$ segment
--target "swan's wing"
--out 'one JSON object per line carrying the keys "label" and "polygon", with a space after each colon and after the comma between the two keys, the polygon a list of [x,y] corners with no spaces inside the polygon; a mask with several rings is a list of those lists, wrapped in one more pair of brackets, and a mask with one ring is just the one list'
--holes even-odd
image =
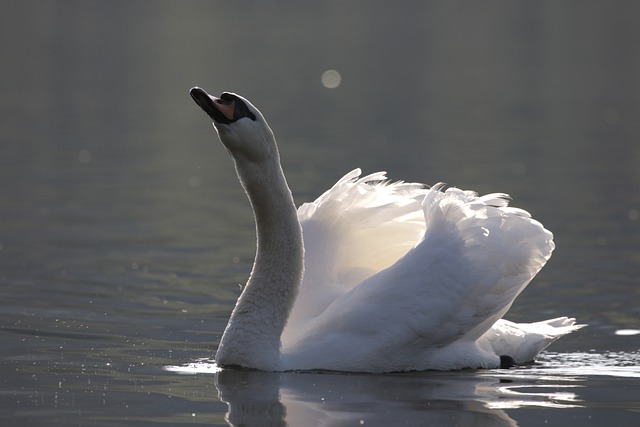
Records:
{"label": "swan's wing", "polygon": [[429,284],[437,288],[427,292],[448,296],[454,291],[459,299],[454,298],[452,307],[457,314],[453,317],[463,326],[458,337],[467,340],[475,340],[505,314],[515,299],[546,263],[555,247],[552,233],[547,230],[526,211],[508,206],[509,195],[497,193],[478,197],[472,192],[451,188],[442,193],[435,188],[425,199],[423,204],[427,231],[423,240],[417,247],[419,253],[413,256],[441,259],[441,263],[425,273],[432,277],[434,269],[444,284]]}
{"label": "swan's wing", "polygon": [[378,172],[360,178],[360,170],[356,169],[343,177],[330,189],[313,202],[302,205],[297,212],[303,231],[308,272],[305,276],[305,281],[315,281],[320,276],[325,283],[327,278],[348,290],[369,276],[391,265],[407,252],[424,233],[424,221],[420,206],[427,191],[423,184],[387,181],[386,172]]}
{"label": "swan's wing", "polygon": [[[448,366],[444,365],[429,366],[429,358],[437,357],[434,352],[466,343],[476,349],[475,343],[508,309],[516,297],[542,267],[550,256],[554,246],[551,233],[525,211],[508,207],[508,197],[502,193],[478,197],[474,193],[452,188],[443,193],[440,186],[434,186],[424,198],[422,210],[426,231],[417,245],[390,267],[370,277],[337,299],[301,331],[289,349],[291,363],[313,360],[313,353],[335,354],[335,362],[340,366],[350,363],[355,367],[380,361],[400,370]],[[456,367],[473,366],[473,354],[468,361],[459,360]],[[454,350],[447,355],[466,357],[465,352]],[[373,366],[371,370],[384,368]]]}
{"label": "swan's wing", "polygon": [[347,174],[314,202],[303,204],[298,210],[298,215],[303,231],[305,250],[305,272],[300,291],[283,336],[283,343],[288,341],[295,329],[299,330],[302,324],[323,312],[330,303],[370,276],[390,266],[411,249],[424,233],[425,227],[421,204],[427,191],[422,184],[398,182],[389,183],[385,172],[378,172],[362,177],[359,168]]}

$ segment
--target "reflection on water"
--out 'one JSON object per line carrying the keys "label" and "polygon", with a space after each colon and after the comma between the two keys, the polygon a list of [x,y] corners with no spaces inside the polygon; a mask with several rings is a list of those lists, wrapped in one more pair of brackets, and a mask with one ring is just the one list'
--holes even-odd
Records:
{"label": "reflection on water", "polygon": [[604,353],[588,352],[562,353],[544,352],[539,358],[538,363],[524,371],[524,375],[538,375],[542,377],[561,376],[568,379],[573,377],[577,380],[595,376],[607,376],[611,377],[640,378],[640,352],[608,352]]}
{"label": "reflection on water", "polygon": [[[580,395],[594,376],[610,377],[610,385],[620,386],[619,379],[640,378],[640,353],[556,353],[546,352],[535,365],[508,370],[406,373],[380,375],[327,373],[270,373],[246,370],[221,370],[213,361],[205,359],[181,366],[165,366],[167,371],[183,374],[212,374],[220,399],[228,405],[227,419],[230,425],[343,425],[396,425],[400,420],[407,425],[479,425],[514,426],[518,424],[504,411],[522,408],[540,408],[555,409],[586,408],[599,405]],[[632,410],[638,407],[636,399],[640,396],[628,396],[626,400],[616,402],[619,406]]]}

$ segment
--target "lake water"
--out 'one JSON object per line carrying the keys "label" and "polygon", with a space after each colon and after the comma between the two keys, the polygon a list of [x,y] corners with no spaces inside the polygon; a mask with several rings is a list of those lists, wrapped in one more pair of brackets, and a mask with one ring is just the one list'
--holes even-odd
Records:
{"label": "lake water", "polygon": [[[407,2],[395,8],[384,2],[330,1],[307,5],[292,2],[140,1],[25,1],[5,3],[0,19],[0,94],[0,424],[9,426],[216,425],[462,425],[521,426],[536,425],[637,426],[640,419],[640,28],[640,3],[584,1]],[[233,304],[249,271],[255,246],[252,216],[229,159],[205,117],[187,94],[195,84],[217,93],[228,89],[247,96],[264,112],[279,139],[283,165],[298,204],[313,199],[350,169],[388,170],[390,178],[431,183],[440,181],[481,192],[505,192],[554,232],[557,249],[549,263],[515,303],[506,318],[525,322],[569,314],[589,326],[553,344],[533,366],[509,370],[384,375],[286,374],[217,370],[211,360]]]}

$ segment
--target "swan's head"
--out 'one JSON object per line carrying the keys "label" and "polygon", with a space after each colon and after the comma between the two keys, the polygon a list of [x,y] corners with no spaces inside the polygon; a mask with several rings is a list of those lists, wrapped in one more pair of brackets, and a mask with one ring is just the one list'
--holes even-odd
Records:
{"label": "swan's head", "polygon": [[211,96],[204,90],[198,87],[190,89],[190,94],[194,100],[211,119],[222,143],[236,160],[247,160],[253,162],[260,162],[277,156],[277,150],[272,132],[261,113],[246,99],[234,93],[224,92],[218,97]]}

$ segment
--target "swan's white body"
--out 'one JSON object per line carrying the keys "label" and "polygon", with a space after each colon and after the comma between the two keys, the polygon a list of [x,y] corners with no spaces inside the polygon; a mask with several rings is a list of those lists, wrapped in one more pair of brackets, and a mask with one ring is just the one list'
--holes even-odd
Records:
{"label": "swan's white body", "polygon": [[296,209],[281,168],[275,138],[260,112],[245,99],[229,93],[217,99],[194,87],[192,97],[212,117],[221,140],[234,159],[238,175],[254,210],[258,240],[256,259],[250,277],[228,323],[216,355],[216,363],[273,371],[296,370],[328,370],[358,372],[383,372],[432,369],[493,368],[500,366],[500,356],[507,355],[519,363],[532,361],[539,352],[556,339],[580,327],[573,319],[564,317],[531,324],[517,324],[501,319],[513,302],[551,256],[554,246],[552,234],[523,210],[509,207],[506,194],[494,194],[478,197],[475,193],[437,185],[427,190],[422,184],[388,182],[383,172],[361,177],[360,170],[351,171],[319,198]]}

